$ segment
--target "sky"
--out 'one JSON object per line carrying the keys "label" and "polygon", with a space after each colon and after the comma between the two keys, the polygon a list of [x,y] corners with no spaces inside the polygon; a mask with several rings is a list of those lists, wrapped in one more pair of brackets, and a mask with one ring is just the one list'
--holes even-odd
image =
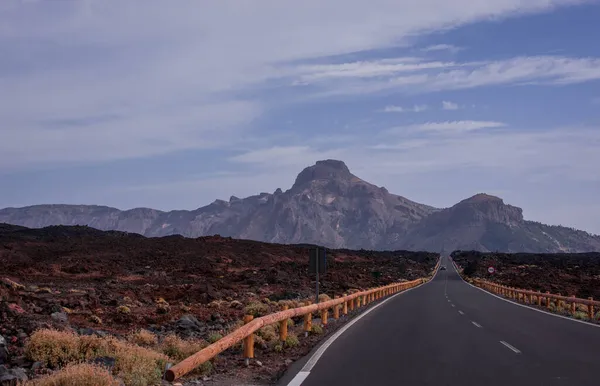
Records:
{"label": "sky", "polygon": [[198,208],[214,201],[290,188],[299,171],[321,159],[342,159],[356,176],[415,201],[444,208],[482,191],[503,198],[506,203],[524,208],[524,218],[600,234],[600,1],[575,0],[307,0],[167,1],[149,0],[1,0],[0,11],[0,208],[52,203],[108,205],[122,209],[149,207],[165,210]]}

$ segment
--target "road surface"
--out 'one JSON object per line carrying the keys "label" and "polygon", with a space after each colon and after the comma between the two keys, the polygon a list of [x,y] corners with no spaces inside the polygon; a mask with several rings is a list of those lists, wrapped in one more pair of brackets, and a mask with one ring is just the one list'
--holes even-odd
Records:
{"label": "road surface", "polygon": [[600,385],[600,328],[552,316],[510,303],[488,294],[463,282],[450,262],[444,258],[442,262],[448,269],[439,271],[432,281],[411,291],[398,295],[360,319],[334,340],[317,361],[311,365],[315,358],[299,365],[304,367],[282,379],[282,385],[297,386],[342,385],[348,386],[355,385],[376,386],[380,385],[491,386],[567,386]]}

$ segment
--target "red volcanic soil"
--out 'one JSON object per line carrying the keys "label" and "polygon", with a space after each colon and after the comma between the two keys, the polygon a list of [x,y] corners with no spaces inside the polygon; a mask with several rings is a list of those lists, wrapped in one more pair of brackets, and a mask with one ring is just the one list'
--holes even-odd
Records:
{"label": "red volcanic soil", "polygon": [[[106,332],[119,336],[140,328],[148,329],[158,335],[175,332],[185,337],[207,338],[211,333],[227,334],[245,314],[244,307],[251,302],[261,302],[269,313],[280,309],[275,301],[312,299],[314,295],[314,277],[308,273],[308,246],[272,244],[214,236],[190,239],[179,236],[152,238],[119,232],[105,232],[86,227],[70,227],[58,226],[39,229],[29,229],[0,223],[0,333],[9,343],[12,361],[23,367],[29,366],[22,357],[22,348],[32,331],[41,327],[72,329],[81,333]],[[387,252],[339,250],[327,250],[328,270],[321,278],[321,292],[333,297],[352,289],[363,289],[427,276],[436,263],[438,255],[433,253],[399,251]],[[270,379],[281,370],[282,356],[264,352],[264,369],[249,372]],[[308,337],[301,346],[286,354],[294,359],[304,355],[320,337]],[[215,362],[216,376],[227,368],[223,361],[240,361],[237,352],[234,356],[223,355]],[[199,323],[191,328],[181,326],[178,321],[184,315],[193,315]],[[339,322],[330,324],[326,333],[330,333]]]}
{"label": "red volcanic soil", "polygon": [[[470,251],[457,251],[452,254],[453,260],[467,271],[472,270],[471,276],[483,278],[506,285],[522,289],[537,290],[570,296],[574,295],[580,298],[594,297],[594,299],[600,299],[600,253],[587,253],[571,254],[567,253],[551,254],[518,253],[514,254],[494,253],[485,253]],[[489,266],[493,266],[497,272],[490,275],[487,270]]]}

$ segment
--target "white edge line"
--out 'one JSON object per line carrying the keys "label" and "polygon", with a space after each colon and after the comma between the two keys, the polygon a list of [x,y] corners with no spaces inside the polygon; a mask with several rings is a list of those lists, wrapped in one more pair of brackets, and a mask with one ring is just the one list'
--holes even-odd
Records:
{"label": "white edge line", "polygon": [[460,275],[455,267],[456,272],[463,282],[474,288],[479,290],[491,296],[495,297],[499,299],[527,309],[538,312],[555,317],[561,318],[572,322],[576,322],[588,326],[600,328],[600,325],[580,320],[571,318],[542,310],[524,305],[502,297],[487,291],[479,287],[473,285],[464,280]]}
{"label": "white edge line", "polygon": [[479,328],[481,328],[483,327],[479,324],[473,321],[471,321],[472,324]]}
{"label": "white edge line", "polygon": [[434,273],[431,279],[425,283],[398,293],[382,301],[371,308],[358,315],[341,328],[324,343],[319,348],[311,357],[300,371],[286,386],[300,386],[305,379],[310,375],[310,372],[317,362],[327,349],[338,337],[355,323],[363,317],[392,299],[398,296],[406,293],[412,290],[423,287],[433,281],[433,280],[439,271],[439,265],[438,268]]}
{"label": "white edge line", "polygon": [[300,371],[290,382],[288,385],[289,386],[300,386],[305,379],[307,378],[310,373],[311,372],[304,371]]}
{"label": "white edge line", "polygon": [[518,354],[522,352],[513,346],[504,341],[500,341],[501,345],[502,344],[514,352]]}

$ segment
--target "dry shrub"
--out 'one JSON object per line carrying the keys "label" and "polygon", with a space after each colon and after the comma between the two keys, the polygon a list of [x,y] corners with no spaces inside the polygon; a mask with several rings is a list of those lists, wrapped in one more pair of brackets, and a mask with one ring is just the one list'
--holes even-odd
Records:
{"label": "dry shrub", "polygon": [[275,341],[279,339],[279,335],[278,335],[274,326],[275,325],[267,325],[258,330],[256,334],[261,337],[267,342],[270,343]]}
{"label": "dry shrub", "polygon": [[44,329],[33,333],[30,338],[25,347],[25,355],[34,362],[38,361],[42,362],[47,366],[53,368],[64,366],[70,363],[76,362],[80,360],[79,342],[79,336],[71,332],[60,332],[56,330]]}
{"label": "dry shrub", "polygon": [[312,324],[311,333],[317,335],[323,334],[323,329],[320,325],[314,324],[313,326]]}
{"label": "dry shrub", "polygon": [[[115,366],[113,370],[116,375],[122,379],[127,386],[140,386],[153,385],[160,382],[168,357],[155,351],[132,344],[120,341],[113,337],[103,338],[96,336],[79,336],[70,332],[61,332],[54,330],[38,330],[31,337],[26,347],[26,356],[33,361],[40,361],[51,367],[64,366],[105,356],[115,358]],[[78,385],[78,383],[71,383],[71,385]]]}
{"label": "dry shrub", "polygon": [[257,317],[265,315],[269,312],[269,307],[265,304],[262,303],[258,301],[251,301],[245,308],[245,313],[248,315],[252,315],[255,317]]}
{"label": "dry shrub", "polygon": [[96,324],[102,324],[102,319],[99,317],[95,315],[91,315],[89,318],[89,321]]}
{"label": "dry shrub", "polygon": [[131,309],[129,307],[125,306],[122,305],[117,308],[117,312],[121,314],[129,314],[131,313]]}
{"label": "dry shrub", "polygon": [[156,335],[149,331],[144,329],[141,329],[137,331],[130,334],[127,338],[128,341],[134,344],[141,346],[153,346],[157,344],[157,339]]}
{"label": "dry shrub", "polygon": [[580,311],[576,311],[574,315],[572,316],[576,319],[581,320],[588,320],[589,318],[587,311],[585,312]]}
{"label": "dry shrub", "polygon": [[331,297],[329,295],[325,294],[320,294],[319,297],[319,302],[325,302],[331,300]]}
{"label": "dry shrub", "polygon": [[149,349],[111,339],[111,349],[109,353],[116,358],[115,368],[114,370],[117,376],[121,378],[127,386],[143,386],[160,384],[163,372],[168,360],[167,356]]}
{"label": "dry shrub", "polygon": [[207,341],[208,339],[208,343],[212,344],[218,341],[224,337],[221,334],[217,333],[212,333],[208,336]]}
{"label": "dry shrub", "polygon": [[230,305],[229,303],[229,308],[236,309],[243,309],[244,307],[242,303],[240,301],[234,300],[235,301],[231,301]]}
{"label": "dry shrub", "polygon": [[29,384],[33,386],[119,386],[120,382],[113,377],[107,369],[96,365],[88,364],[73,364],[75,365],[70,365],[59,371],[52,374],[33,381]]}
{"label": "dry shrub", "polygon": [[164,338],[160,345],[161,351],[166,355],[174,359],[180,361],[203,349],[208,345],[204,340],[184,340],[174,334],[170,334]]}
{"label": "dry shrub", "polygon": [[295,347],[299,345],[299,340],[296,334],[289,333],[285,341],[285,346],[290,348]]}

